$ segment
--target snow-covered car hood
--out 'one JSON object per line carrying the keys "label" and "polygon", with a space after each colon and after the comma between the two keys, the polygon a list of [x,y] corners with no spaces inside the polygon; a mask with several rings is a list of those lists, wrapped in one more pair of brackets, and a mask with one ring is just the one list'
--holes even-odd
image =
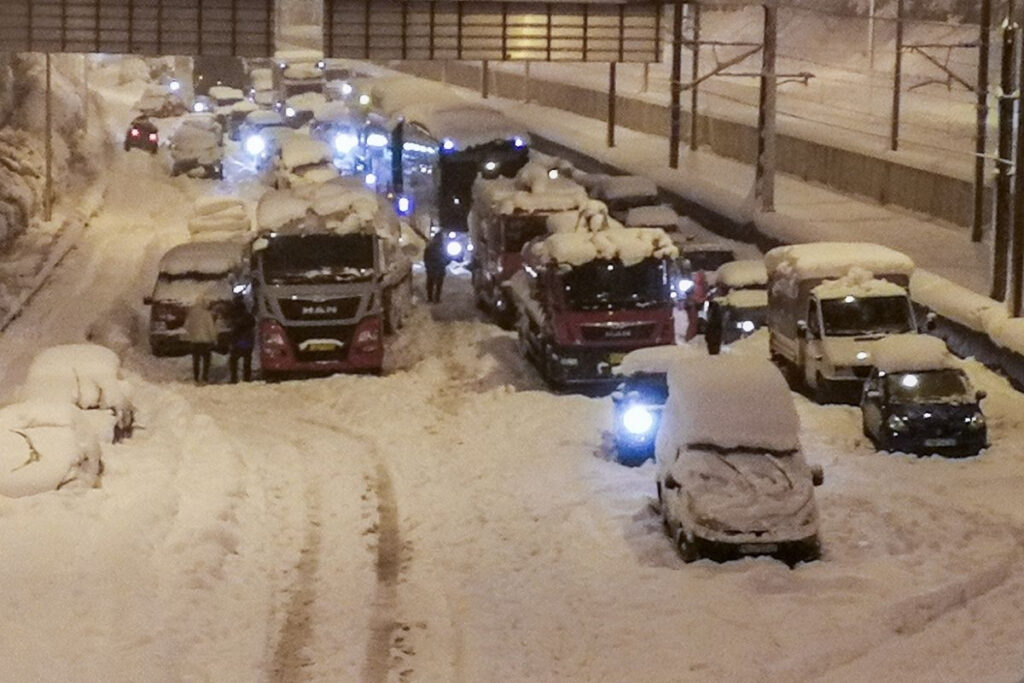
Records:
{"label": "snow-covered car hood", "polygon": [[810,468],[799,454],[775,456],[763,453],[735,452],[721,454],[704,450],[688,450],[682,456],[681,486],[688,498],[689,513],[700,536],[717,540],[729,540],[737,536],[756,533],[764,540],[795,540],[817,533],[817,516]]}
{"label": "snow-covered car hood", "polygon": [[904,335],[867,335],[860,337],[827,337],[822,340],[822,350],[827,361],[834,367],[869,366],[873,364],[873,353],[879,341],[883,339],[916,338],[914,334]]}

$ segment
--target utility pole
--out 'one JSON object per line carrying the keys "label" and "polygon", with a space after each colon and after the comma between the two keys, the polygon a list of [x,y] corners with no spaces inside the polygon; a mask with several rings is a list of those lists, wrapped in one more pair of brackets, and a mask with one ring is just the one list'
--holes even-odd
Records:
{"label": "utility pole", "polygon": [[698,111],[699,91],[700,43],[701,17],[701,7],[698,2],[690,6],[692,10],[692,43],[691,84],[690,131],[689,147],[691,151],[696,151],[698,147]]}
{"label": "utility pole", "polygon": [[670,135],[669,164],[670,168],[675,169],[679,166],[680,124],[681,60],[682,26],[682,0],[674,0],[674,6],[672,28],[672,58],[670,88]]}
{"label": "utility pole", "polygon": [[609,63],[608,111],[607,112],[607,146],[610,148],[615,146],[616,97],[617,81],[617,63],[613,61]]}
{"label": "utility pole", "polygon": [[481,97],[484,99],[488,99],[489,95],[489,60],[482,60],[481,73]]}
{"label": "utility pole", "polygon": [[869,68],[869,72],[873,72],[875,63],[875,28],[876,6],[876,0],[869,0],[868,35],[868,46]]}
{"label": "utility pole", "polygon": [[902,74],[902,61],[904,30],[904,0],[897,0],[896,31],[892,113],[890,148],[893,151],[898,151],[899,140]]}
{"label": "utility pole", "polygon": [[[1012,229],[1010,237],[1011,246],[1009,267],[1010,273],[1010,281],[1007,304],[1010,315],[1014,317],[1020,317],[1022,313],[1022,296],[1024,296],[1024,200],[1021,195],[1024,191],[1024,141],[1024,128],[1018,120],[1014,169],[1021,169],[1021,172],[1014,172],[1014,199]],[[1024,91],[1024,53],[1018,68],[1018,95]]]}
{"label": "utility pole", "polygon": [[978,64],[976,85],[977,101],[977,116],[974,188],[974,203],[971,238],[973,242],[979,242],[983,239],[984,225],[984,198],[987,164],[986,156],[987,148],[987,123],[989,111],[988,101],[991,17],[992,0],[981,0]]}
{"label": "utility pole", "polygon": [[52,220],[53,200],[53,179],[52,170],[53,160],[52,137],[52,101],[51,78],[51,55],[48,51],[45,56],[45,159],[44,220],[48,222]]}
{"label": "utility pole", "polygon": [[999,100],[999,136],[996,184],[996,208],[993,244],[993,257],[991,298],[1002,301],[1007,297],[1007,277],[1010,239],[1013,217],[1013,163],[1015,100],[1015,50],[1017,30],[1015,0],[1007,0],[1007,15],[1002,28],[1001,74]]}
{"label": "utility pole", "polygon": [[777,41],[777,0],[764,0],[764,26],[763,61],[760,82],[759,113],[758,120],[758,153],[755,174],[754,196],[758,201],[760,210],[764,212],[774,212],[776,149],[776,93],[777,84],[776,67]]}

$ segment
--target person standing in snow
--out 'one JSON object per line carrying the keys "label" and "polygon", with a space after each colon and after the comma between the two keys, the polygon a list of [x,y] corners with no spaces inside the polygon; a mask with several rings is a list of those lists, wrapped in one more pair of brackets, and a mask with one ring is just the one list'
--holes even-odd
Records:
{"label": "person standing in snow", "polygon": [[444,278],[446,274],[448,260],[445,248],[443,232],[439,230],[430,240],[424,249],[424,265],[426,273],[427,302],[440,302]]}
{"label": "person standing in snow", "polygon": [[252,369],[252,357],[254,345],[255,319],[248,307],[243,296],[239,294],[234,297],[231,321],[231,333],[229,355],[230,378],[232,383],[238,383],[238,367],[240,360],[243,367],[243,378],[246,382],[251,381]]}
{"label": "person standing in snow", "polygon": [[721,349],[724,331],[723,328],[724,321],[721,307],[717,300],[711,299],[707,302],[707,313],[705,329],[705,340],[709,355],[717,355]]}
{"label": "person standing in snow", "polygon": [[209,370],[213,348],[217,342],[218,330],[206,296],[201,294],[189,309],[185,321],[185,336],[190,345],[192,359],[194,380],[198,385],[209,381]]}

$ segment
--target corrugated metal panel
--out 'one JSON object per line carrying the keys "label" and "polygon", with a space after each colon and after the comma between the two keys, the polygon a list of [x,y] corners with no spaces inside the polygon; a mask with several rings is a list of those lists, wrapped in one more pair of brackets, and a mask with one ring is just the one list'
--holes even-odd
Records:
{"label": "corrugated metal panel", "polygon": [[659,34],[660,2],[634,1],[551,2],[464,0],[325,0],[326,53],[330,56],[372,59],[428,59],[642,62],[658,61],[660,53]]}
{"label": "corrugated metal panel", "polygon": [[155,54],[269,56],[273,51],[273,0],[0,0],[0,46],[9,51],[94,52]]}

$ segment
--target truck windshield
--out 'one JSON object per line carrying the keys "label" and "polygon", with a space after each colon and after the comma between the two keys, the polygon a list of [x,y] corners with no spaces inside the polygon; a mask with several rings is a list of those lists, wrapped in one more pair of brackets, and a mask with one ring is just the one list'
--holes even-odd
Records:
{"label": "truck windshield", "polygon": [[528,241],[546,234],[547,230],[547,215],[525,215],[523,216],[508,216],[503,219],[504,227],[503,252],[519,252]]}
{"label": "truck windshield", "polygon": [[647,308],[666,304],[671,301],[666,264],[662,259],[648,258],[635,265],[625,266],[620,261],[599,259],[574,268],[562,276],[564,288],[570,307],[575,310],[606,310]]}
{"label": "truck windshield", "polygon": [[907,333],[913,331],[909,303],[905,296],[861,297],[848,296],[841,298],[821,300],[821,309],[824,331],[827,336],[848,336]]}
{"label": "truck windshield", "polygon": [[477,176],[488,162],[494,162],[496,166],[492,173],[512,178],[528,159],[528,153],[525,147],[517,148],[507,141],[496,141],[464,150],[441,154],[439,163],[440,177],[438,190],[439,216],[442,225],[449,229],[466,230],[466,218],[472,198],[472,186]]}
{"label": "truck windshield", "polygon": [[968,387],[962,373],[954,368],[921,372],[895,373],[886,375],[886,386],[892,403],[934,403],[963,402],[968,395]]}
{"label": "truck windshield", "polygon": [[323,284],[369,280],[374,274],[374,260],[373,237],[365,234],[314,234],[310,235],[279,235],[268,239],[268,246],[261,252],[260,261],[264,281],[268,284]]}

